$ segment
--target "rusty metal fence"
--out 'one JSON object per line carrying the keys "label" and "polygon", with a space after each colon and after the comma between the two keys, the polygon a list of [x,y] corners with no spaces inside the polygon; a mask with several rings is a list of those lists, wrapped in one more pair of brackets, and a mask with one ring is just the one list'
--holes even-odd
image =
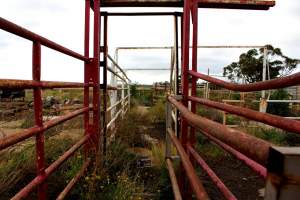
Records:
{"label": "rusty metal fence", "polygon": [[[118,67],[118,71],[107,66],[107,58],[114,62],[107,53],[107,24],[104,28],[104,35],[103,46],[100,46],[100,20],[102,19],[107,23],[107,17],[100,18],[100,4],[99,0],[90,1],[86,0],[85,5],[84,47],[84,55],[73,51],[26,29],[0,17],[0,29],[1,29],[25,39],[32,41],[32,80],[24,80],[0,79],[0,89],[33,89],[35,125],[23,131],[11,134],[0,139],[0,150],[2,150],[35,136],[36,144],[36,172],[37,176],[16,194],[11,198],[16,200],[26,198],[29,194],[37,189],[38,199],[42,200],[47,199],[47,178],[52,174],[76,152],[83,146],[84,158],[84,162],[82,167],[66,186],[58,196],[57,199],[64,199],[69,192],[80,179],[91,164],[98,165],[100,161],[102,154],[105,150],[106,142],[106,131],[119,116],[119,114],[113,114],[110,122],[106,118],[107,114],[110,110],[115,108],[120,103],[110,103],[109,108],[107,100],[110,98],[103,98],[103,104],[100,103],[100,90],[104,91],[102,96],[106,97],[108,91],[126,90],[123,88],[119,89],[118,85],[110,86],[107,83],[107,70],[124,81],[122,87],[126,86],[127,92],[127,96],[117,97],[117,101],[122,103],[121,109],[123,116],[130,106],[129,97],[129,79],[119,66],[115,62],[114,65]],[[41,45],[84,62],[84,82],[68,82],[46,81],[41,81],[41,58],[42,58]],[[45,157],[45,131],[64,122],[81,115],[84,115],[84,136],[62,155],[56,160],[48,166],[46,166]],[[55,88],[83,88],[84,92],[83,107],[67,114],[47,121],[43,121],[43,110],[42,89],[53,89]],[[90,46],[90,9],[94,10],[93,39],[93,56],[89,56]],[[103,67],[103,81],[100,85],[100,67]],[[103,60],[100,60],[100,53],[103,53]],[[100,122],[100,116],[104,117]],[[121,76],[118,72],[122,72]],[[101,104],[103,106],[101,112]]]}
{"label": "rusty metal fence", "polygon": [[[210,199],[198,176],[195,169],[197,165],[203,169],[226,199],[232,200],[237,198],[210,167],[195,149],[196,137],[196,133],[201,133],[213,143],[217,145],[245,164],[262,178],[266,180],[265,200],[286,199],[300,199],[299,186],[299,177],[297,165],[300,153],[299,148],[295,147],[276,147],[271,143],[255,137],[237,129],[233,129],[206,118],[196,115],[196,104],[204,105],[212,109],[216,109],[270,125],[296,134],[300,134],[300,122],[295,120],[285,118],[240,107],[212,101],[207,99],[200,98],[196,96],[196,88],[197,80],[201,79],[229,90],[244,92],[268,90],[282,88],[300,84],[300,73],[281,78],[249,84],[239,84],[231,83],[197,72],[197,57],[198,5],[199,1],[188,0],[184,2],[184,11],[182,23],[182,45],[181,90],[180,94],[172,94],[167,98],[166,117],[166,159],[175,199],[192,199],[192,192],[197,199]],[[174,146],[180,159],[179,173],[177,178],[174,170],[172,161],[178,157],[172,153],[172,146]],[[190,18],[192,23],[192,64],[189,63],[190,23]],[[175,124],[180,121],[179,127]],[[179,112],[178,118],[175,114]]]}

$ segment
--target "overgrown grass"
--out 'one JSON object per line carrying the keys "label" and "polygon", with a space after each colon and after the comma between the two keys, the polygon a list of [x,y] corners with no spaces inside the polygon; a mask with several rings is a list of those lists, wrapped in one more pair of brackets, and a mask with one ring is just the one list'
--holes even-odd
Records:
{"label": "overgrown grass", "polygon": [[[109,200],[136,199],[136,200],[143,199],[164,199],[164,200],[173,198],[167,170],[165,167],[164,154],[165,148],[163,144],[153,145],[146,144],[141,139],[141,134],[146,134],[148,129],[141,129],[140,126],[148,126],[153,123],[150,112],[144,113],[139,112],[138,108],[132,108],[129,114],[120,122],[113,140],[107,147],[107,152],[104,158],[104,163],[103,167],[97,170],[96,173],[92,173],[83,180],[84,190],[77,196],[72,196],[73,199],[76,198],[92,200],[97,199]],[[137,161],[142,157],[138,154],[131,150],[136,147],[143,148],[149,153],[149,157],[153,162],[153,167],[145,168],[138,168]]]}
{"label": "overgrown grass", "polygon": [[292,146],[299,145],[300,143],[300,137],[297,135],[293,133],[291,133],[274,128],[270,128],[252,127],[249,127],[245,128],[246,132],[259,138],[263,139],[272,143],[276,145],[283,146]]}
{"label": "overgrown grass", "polygon": [[[1,154],[0,166],[0,192],[1,194],[0,199],[7,199],[11,197],[35,177],[36,175],[35,158],[36,158],[34,140],[29,140],[29,141],[15,147],[11,148],[7,150]],[[80,152],[60,167],[58,171],[49,177],[47,184],[49,185],[48,190],[48,194],[50,199],[55,198],[55,196],[66,185],[66,181],[70,180],[75,174],[81,165],[82,161]],[[45,158],[46,166],[50,165],[53,162],[69,148],[76,142],[77,137],[66,136],[62,137],[60,136],[58,137],[53,137],[49,138],[45,144]],[[36,199],[35,193],[31,193],[30,199]]]}
{"label": "overgrown grass", "polygon": [[156,102],[154,106],[149,109],[149,114],[148,114],[150,119],[152,123],[165,123],[165,109],[166,105],[165,107],[166,100],[167,99],[163,98],[161,99],[160,99]]}

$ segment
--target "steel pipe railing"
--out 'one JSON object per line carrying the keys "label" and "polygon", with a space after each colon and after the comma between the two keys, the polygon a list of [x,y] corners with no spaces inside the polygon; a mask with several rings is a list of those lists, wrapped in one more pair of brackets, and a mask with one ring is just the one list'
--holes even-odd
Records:
{"label": "steel pipe railing", "polygon": [[244,92],[258,91],[265,90],[283,88],[300,84],[300,72],[284,77],[274,79],[270,80],[253,83],[247,84],[239,84],[231,83],[215,78],[212,77],[198,72],[193,71],[189,71],[189,74],[194,77],[196,77],[209,82],[218,86],[223,87],[230,90]]}
{"label": "steel pipe railing", "polygon": [[[199,130],[207,133],[213,136],[232,147],[242,153],[259,163],[265,166],[267,161],[270,146],[272,145],[270,143],[252,136],[241,131],[233,129],[231,129],[226,126],[205,118],[199,116],[191,112],[181,103],[172,97],[167,98],[180,112],[182,117],[184,117],[189,124]],[[261,151],[257,151],[258,148]]]}
{"label": "steel pipe railing", "polygon": [[190,96],[187,98],[191,101],[193,101],[206,106],[224,111],[253,120],[267,124],[287,131],[294,132],[300,134],[300,121],[289,119],[282,117],[266,113],[264,113],[245,108],[244,108],[223,103],[221,103],[205,99],[192,96]]}
{"label": "steel pipe railing", "polygon": [[67,151],[54,162],[48,167],[47,167],[45,171],[45,175],[42,177],[38,176],[34,179],[27,185],[14,196],[11,200],[17,200],[26,198],[29,194],[32,191],[39,185],[43,183],[47,178],[49,176],[58,168],[70,157],[84,144],[89,140],[90,136],[91,135],[86,135],[76,143]]}
{"label": "steel pipe railing", "polygon": [[29,89],[38,88],[45,89],[64,88],[81,88],[85,86],[89,86],[90,85],[82,83],[74,82],[66,82],[46,81],[42,81],[26,80],[6,79],[0,79],[0,89]]}
{"label": "steel pipe railing", "polygon": [[228,145],[222,142],[216,138],[205,132],[202,132],[200,133],[210,139],[210,141],[220,147],[224,150],[229,153],[236,158],[241,161],[254,171],[256,173],[263,178],[266,178],[267,174],[267,171],[265,167],[259,164],[253,160],[244,155]]}
{"label": "steel pipe railing", "polygon": [[89,166],[91,162],[91,161],[89,158],[84,164],[80,170],[70,181],[64,189],[58,196],[56,199],[57,200],[63,200],[71,190],[84,174],[87,169]]}
{"label": "steel pipe railing", "polygon": [[225,198],[225,199],[230,200],[237,200],[237,199],[221,180],[219,178],[214,172],[208,165],[195,150],[189,143],[187,146],[188,153],[189,151],[196,161],[201,167],[208,175],[214,183],[218,188]]}
{"label": "steel pipe railing", "polygon": [[91,60],[90,59],[82,55],[64,47],[39,35],[32,32],[24,28],[5,19],[1,17],[0,18],[0,29],[1,29],[16,35],[29,40],[40,43],[42,45],[62,53],[78,59],[84,61],[88,62]]}
{"label": "steel pipe railing", "polygon": [[122,99],[120,100],[114,104],[112,105],[108,108],[107,109],[107,113],[109,111],[118,105],[124,100]]}
{"label": "steel pipe railing", "polygon": [[63,122],[73,118],[77,116],[85,113],[89,111],[90,108],[83,108],[71,112],[63,116],[58,117],[52,120],[50,120],[46,122],[44,122],[42,127],[35,126],[20,132],[15,133],[0,139],[0,150],[2,150],[10,146],[29,138],[39,133],[57,125]]}
{"label": "steel pipe railing", "polygon": [[180,191],[177,180],[175,172],[173,166],[172,162],[170,158],[167,158],[166,160],[166,164],[168,169],[169,175],[171,181],[173,193],[174,195],[174,199],[177,200],[182,200],[181,194]]}
{"label": "steel pipe railing", "polygon": [[195,193],[197,199],[200,200],[208,200],[209,198],[198,176],[197,175],[195,170],[187,154],[177,138],[176,137],[174,132],[169,128],[167,131],[167,135],[168,133],[172,142],[176,148],[181,159],[183,167],[184,167],[185,171],[186,174],[188,178],[192,188]]}
{"label": "steel pipe railing", "polygon": [[120,109],[117,113],[113,119],[112,118],[110,122],[108,122],[106,126],[107,126],[107,129],[111,126],[113,122],[117,119],[122,112],[122,109]]}

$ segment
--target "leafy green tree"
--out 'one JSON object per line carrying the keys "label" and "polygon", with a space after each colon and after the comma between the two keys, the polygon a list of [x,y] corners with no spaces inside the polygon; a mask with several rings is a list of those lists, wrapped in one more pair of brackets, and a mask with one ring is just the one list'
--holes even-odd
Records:
{"label": "leafy green tree", "polygon": [[[258,49],[252,49],[247,52],[240,55],[238,62],[234,62],[227,66],[223,70],[223,75],[228,77],[231,81],[236,82],[242,79],[249,83],[257,82],[262,80],[263,66],[264,52],[264,48]],[[270,45],[266,45],[267,49],[268,49],[267,54],[269,66],[269,74],[266,76],[272,79],[279,77],[286,76],[292,72],[300,62],[300,60],[291,58],[283,54],[280,48],[275,48]]]}

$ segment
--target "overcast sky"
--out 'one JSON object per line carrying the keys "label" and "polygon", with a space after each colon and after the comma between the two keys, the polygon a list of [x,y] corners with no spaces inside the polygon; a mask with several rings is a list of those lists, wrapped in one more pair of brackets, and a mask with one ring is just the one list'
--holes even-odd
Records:
{"label": "overcast sky", "polygon": [[[199,9],[199,33],[198,37],[199,45],[258,45],[271,44],[282,49],[283,53],[294,58],[300,58],[300,2],[295,0],[278,0],[276,6],[268,11],[229,10],[211,9]],[[0,16],[50,39],[79,53],[83,53],[84,0],[10,0],[1,2],[0,11]],[[173,17],[109,17],[109,52],[113,55],[116,47],[129,46],[169,46],[173,44]],[[31,79],[31,42],[0,30],[0,78]],[[72,58],[55,52],[46,48],[42,48],[42,80],[83,81],[83,63]],[[120,51],[119,56],[120,65],[124,68],[141,67],[170,67],[170,52],[166,50],[158,51],[149,50],[139,51]],[[206,72],[209,67],[212,74],[221,74],[223,67],[238,59],[239,54],[248,49],[200,49],[198,59],[198,70]],[[134,81],[142,83],[151,83],[155,81],[163,81],[169,79],[169,72],[151,72],[129,72],[129,77]],[[121,8],[105,9],[105,10],[116,11],[154,11],[170,10],[182,11],[179,9],[167,9]]]}

